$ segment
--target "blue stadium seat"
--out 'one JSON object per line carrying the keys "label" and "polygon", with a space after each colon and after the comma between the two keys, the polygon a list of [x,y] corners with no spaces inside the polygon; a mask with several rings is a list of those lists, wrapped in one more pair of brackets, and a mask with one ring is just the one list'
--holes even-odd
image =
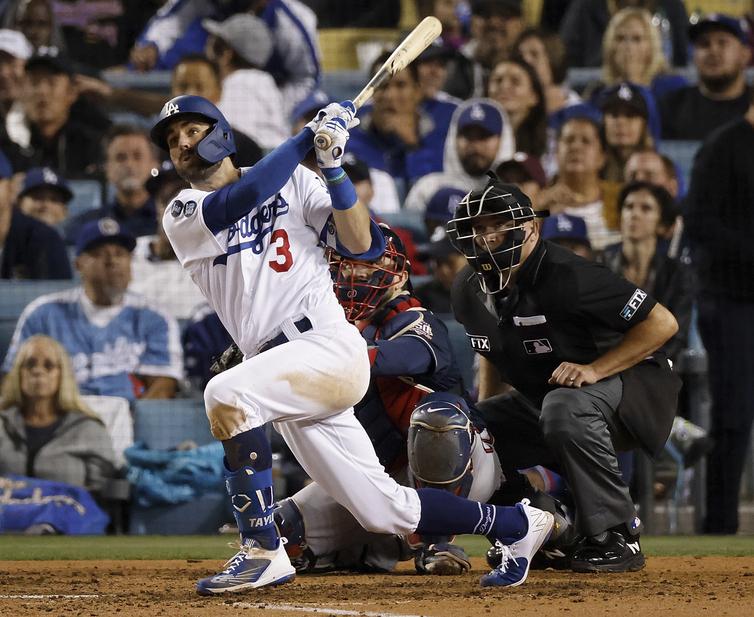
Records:
{"label": "blue stadium seat", "polygon": [[474,380],[475,372],[474,363],[476,354],[471,347],[468,337],[463,326],[454,319],[453,315],[438,315],[446,326],[448,328],[450,341],[457,365],[463,378],[464,386],[468,391],[474,389]]}
{"label": "blue stadium seat", "polygon": [[169,449],[174,448],[183,441],[192,440],[198,445],[211,444],[214,440],[209,429],[209,425],[205,412],[203,400],[185,399],[172,399],[168,400],[138,400],[134,405],[133,411],[134,421],[134,440],[143,442],[151,449]]}
{"label": "blue stadium seat", "polygon": [[428,240],[422,213],[405,210],[401,210],[396,212],[384,213],[379,214],[379,218],[391,227],[399,227],[407,230],[412,233],[415,242],[423,242]]}
{"label": "blue stadium seat", "polygon": [[367,82],[368,78],[367,74],[363,71],[357,70],[345,70],[341,71],[332,71],[323,73],[322,78],[321,87],[334,101],[340,101],[353,99],[361,90]]}
{"label": "blue stadium seat", "polygon": [[697,141],[675,140],[665,140],[660,142],[658,149],[660,153],[665,155],[675,162],[678,171],[682,177],[682,186],[688,191],[690,176],[695,156],[702,142]]}
{"label": "blue stadium seat", "polygon": [[[134,441],[141,441],[154,449],[171,449],[186,440],[193,440],[199,446],[215,441],[210,432],[202,400],[175,399],[171,400],[139,400],[134,405]],[[212,534],[217,532],[220,526],[233,518],[228,509],[228,499],[224,492],[216,494],[207,494],[193,502],[174,505],[145,508],[134,505],[130,507],[129,530],[130,534],[157,534],[161,535]]]}
{"label": "blue stadium seat", "polygon": [[69,185],[74,195],[71,201],[68,205],[68,218],[72,219],[81,214],[90,210],[98,209],[102,207],[102,186],[100,182],[96,180],[70,180]]}
{"label": "blue stadium seat", "polygon": [[59,291],[76,286],[76,282],[71,280],[0,280],[0,358],[4,358],[19,316],[25,307],[33,300],[42,295]]}

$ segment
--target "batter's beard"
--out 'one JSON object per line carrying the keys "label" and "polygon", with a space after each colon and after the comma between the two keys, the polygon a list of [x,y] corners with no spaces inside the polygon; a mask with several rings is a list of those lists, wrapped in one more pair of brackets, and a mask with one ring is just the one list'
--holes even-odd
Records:
{"label": "batter's beard", "polygon": [[188,165],[181,168],[176,167],[176,171],[180,177],[190,184],[202,183],[212,176],[222,163],[222,161],[215,163],[208,163],[196,156]]}
{"label": "batter's beard", "polygon": [[700,79],[708,91],[715,93],[725,92],[738,78],[738,73],[730,73],[728,74],[711,77],[704,77]]}

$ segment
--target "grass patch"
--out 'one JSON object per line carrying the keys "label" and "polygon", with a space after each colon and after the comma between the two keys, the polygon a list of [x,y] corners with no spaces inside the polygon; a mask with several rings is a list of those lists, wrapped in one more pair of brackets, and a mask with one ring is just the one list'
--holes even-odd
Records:
{"label": "grass patch", "polygon": [[[234,535],[217,536],[107,536],[85,537],[47,536],[0,536],[0,561],[17,560],[84,560],[141,559],[145,560],[162,559],[210,559],[225,560],[235,552],[227,544],[236,540]],[[693,556],[704,555],[727,556],[754,556],[754,536],[658,536],[642,538],[643,551],[650,556]],[[489,545],[485,538],[474,536],[464,536],[458,541],[472,556],[483,556]]]}

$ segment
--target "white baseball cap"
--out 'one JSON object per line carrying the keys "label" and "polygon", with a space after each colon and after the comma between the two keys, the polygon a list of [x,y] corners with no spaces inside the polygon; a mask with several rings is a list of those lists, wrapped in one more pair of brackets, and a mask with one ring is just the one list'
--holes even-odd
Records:
{"label": "white baseball cap", "polygon": [[32,46],[27,39],[24,34],[19,31],[8,29],[0,29],[0,51],[4,52],[16,58],[27,60],[31,57],[33,50]]}
{"label": "white baseball cap", "polygon": [[245,60],[255,66],[262,67],[268,62],[273,50],[273,40],[269,29],[265,22],[251,14],[242,13],[234,15],[222,22],[206,19],[202,21],[203,27],[211,34],[221,39]]}

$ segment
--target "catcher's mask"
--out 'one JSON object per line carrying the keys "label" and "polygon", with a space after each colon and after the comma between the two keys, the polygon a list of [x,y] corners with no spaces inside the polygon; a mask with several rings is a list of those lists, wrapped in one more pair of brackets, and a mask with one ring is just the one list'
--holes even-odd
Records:
{"label": "catcher's mask", "polygon": [[424,397],[411,414],[407,438],[407,450],[410,472],[416,487],[429,487],[447,490],[467,497],[473,478],[472,471],[472,452],[474,441],[474,429],[470,420],[468,408],[463,398],[453,394],[441,392],[435,392]]}
{"label": "catcher's mask", "polygon": [[376,260],[368,261],[345,257],[339,254],[334,249],[328,249],[327,255],[335,293],[339,302],[344,309],[348,321],[352,322],[370,318],[384,302],[390,290],[405,285],[404,274],[410,273],[410,266],[403,243],[397,235],[386,225],[381,224],[380,228],[386,240],[386,248],[382,256]]}
{"label": "catcher's mask", "polygon": [[480,278],[482,290],[489,295],[501,292],[509,284],[513,271],[521,264],[522,248],[528,238],[524,224],[540,216],[548,216],[548,211],[535,212],[529,198],[515,185],[502,183],[494,174],[489,173],[490,180],[484,188],[469,192],[459,203],[452,218],[447,225],[448,237],[455,248],[465,256]]}

